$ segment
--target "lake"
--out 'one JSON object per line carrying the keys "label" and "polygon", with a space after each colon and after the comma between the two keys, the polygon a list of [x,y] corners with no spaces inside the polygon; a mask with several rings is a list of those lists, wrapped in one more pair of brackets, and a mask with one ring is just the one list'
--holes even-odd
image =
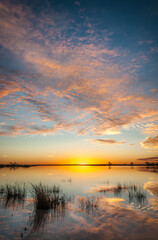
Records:
{"label": "lake", "polygon": [[[0,169],[0,183],[1,187],[0,204],[0,240],[15,239],[41,239],[45,240],[50,239],[102,239],[153,239],[157,239],[158,229],[158,174],[156,170],[143,167],[125,167],[83,166],[42,166],[40,167],[20,168],[15,169],[3,168]],[[35,187],[41,185],[50,189],[54,186],[60,189],[61,194],[64,199],[64,204],[58,204],[50,209],[38,209],[35,197],[33,191],[32,183]],[[3,190],[7,183],[9,185],[23,184],[25,183],[26,193],[25,198],[21,202],[20,199],[7,198]]]}

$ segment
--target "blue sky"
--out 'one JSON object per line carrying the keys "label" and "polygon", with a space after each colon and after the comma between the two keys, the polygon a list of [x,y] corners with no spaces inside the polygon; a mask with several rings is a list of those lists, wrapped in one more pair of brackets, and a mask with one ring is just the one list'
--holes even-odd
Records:
{"label": "blue sky", "polygon": [[158,131],[157,82],[158,71],[157,67],[158,53],[158,1],[0,1],[0,25],[1,29],[0,40],[0,49],[1,57],[0,62],[1,88],[1,109],[0,138],[1,143],[0,158],[2,162],[14,161],[23,162],[64,162],[74,162],[101,163],[106,161],[121,162],[135,161],[139,158],[157,157],[158,140],[157,129]]}

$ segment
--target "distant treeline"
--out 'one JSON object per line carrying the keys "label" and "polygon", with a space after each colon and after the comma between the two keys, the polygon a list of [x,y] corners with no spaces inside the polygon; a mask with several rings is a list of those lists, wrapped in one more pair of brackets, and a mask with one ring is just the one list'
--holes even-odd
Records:
{"label": "distant treeline", "polygon": [[0,164],[0,168],[8,167],[9,168],[16,168],[21,167],[26,168],[38,166],[111,166],[109,167],[114,166],[139,166],[154,167],[158,167],[158,163],[151,163],[147,162],[143,164],[142,163],[140,164],[136,164],[132,162],[128,164],[113,164],[110,162],[107,164],[20,164],[16,163],[4,164]]}

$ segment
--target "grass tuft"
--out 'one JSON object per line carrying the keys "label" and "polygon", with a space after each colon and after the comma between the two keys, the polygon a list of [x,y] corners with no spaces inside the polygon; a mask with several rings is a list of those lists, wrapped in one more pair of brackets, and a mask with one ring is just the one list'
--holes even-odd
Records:
{"label": "grass tuft", "polygon": [[54,209],[58,207],[59,206],[65,206],[66,201],[66,197],[63,193],[62,195],[61,189],[57,186],[50,187],[43,185],[41,183],[39,184],[32,184],[32,192],[35,199],[36,208],[39,209],[47,210],[50,209]]}
{"label": "grass tuft", "polygon": [[145,191],[140,188],[136,190],[133,189],[129,190],[128,195],[129,193],[129,203],[135,200],[137,201],[137,203],[142,205],[142,203],[143,205],[146,200],[147,202],[147,196],[146,191]]}
{"label": "grass tuft", "polygon": [[9,200],[9,199],[20,200],[24,200],[26,196],[26,189],[25,184],[15,183],[13,184],[7,184],[4,186],[4,190],[5,198]]}
{"label": "grass tuft", "polygon": [[90,197],[92,198],[88,197],[89,198],[83,197],[78,197],[79,207],[80,208],[83,210],[86,210],[89,214],[89,212],[94,210],[97,209],[98,209],[99,203],[99,199],[95,197]]}
{"label": "grass tuft", "polygon": [[0,187],[0,194],[2,195],[2,199],[0,199],[4,201],[5,208],[6,207],[13,207],[17,206],[17,207],[22,204],[23,204],[27,193],[25,184],[19,183],[14,183],[12,184],[8,183],[10,184],[5,184],[5,185]]}

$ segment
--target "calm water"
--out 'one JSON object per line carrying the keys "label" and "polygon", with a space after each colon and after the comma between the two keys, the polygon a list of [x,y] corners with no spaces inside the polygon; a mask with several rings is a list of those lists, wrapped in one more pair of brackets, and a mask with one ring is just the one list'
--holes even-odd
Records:
{"label": "calm water", "polygon": [[[6,204],[4,197],[1,194],[0,209],[0,239],[57,239],[149,239],[157,239],[158,229],[158,173],[144,168],[116,167],[93,167],[80,166],[76,167],[42,167],[20,168],[13,170],[6,168],[0,168],[0,181],[1,187],[7,183],[26,183],[27,189],[27,196],[25,202],[17,202],[12,201]],[[40,183],[51,186],[55,185],[59,186],[68,198],[66,205],[64,207],[49,211],[35,209],[33,197],[31,191],[31,183],[36,184]]]}

